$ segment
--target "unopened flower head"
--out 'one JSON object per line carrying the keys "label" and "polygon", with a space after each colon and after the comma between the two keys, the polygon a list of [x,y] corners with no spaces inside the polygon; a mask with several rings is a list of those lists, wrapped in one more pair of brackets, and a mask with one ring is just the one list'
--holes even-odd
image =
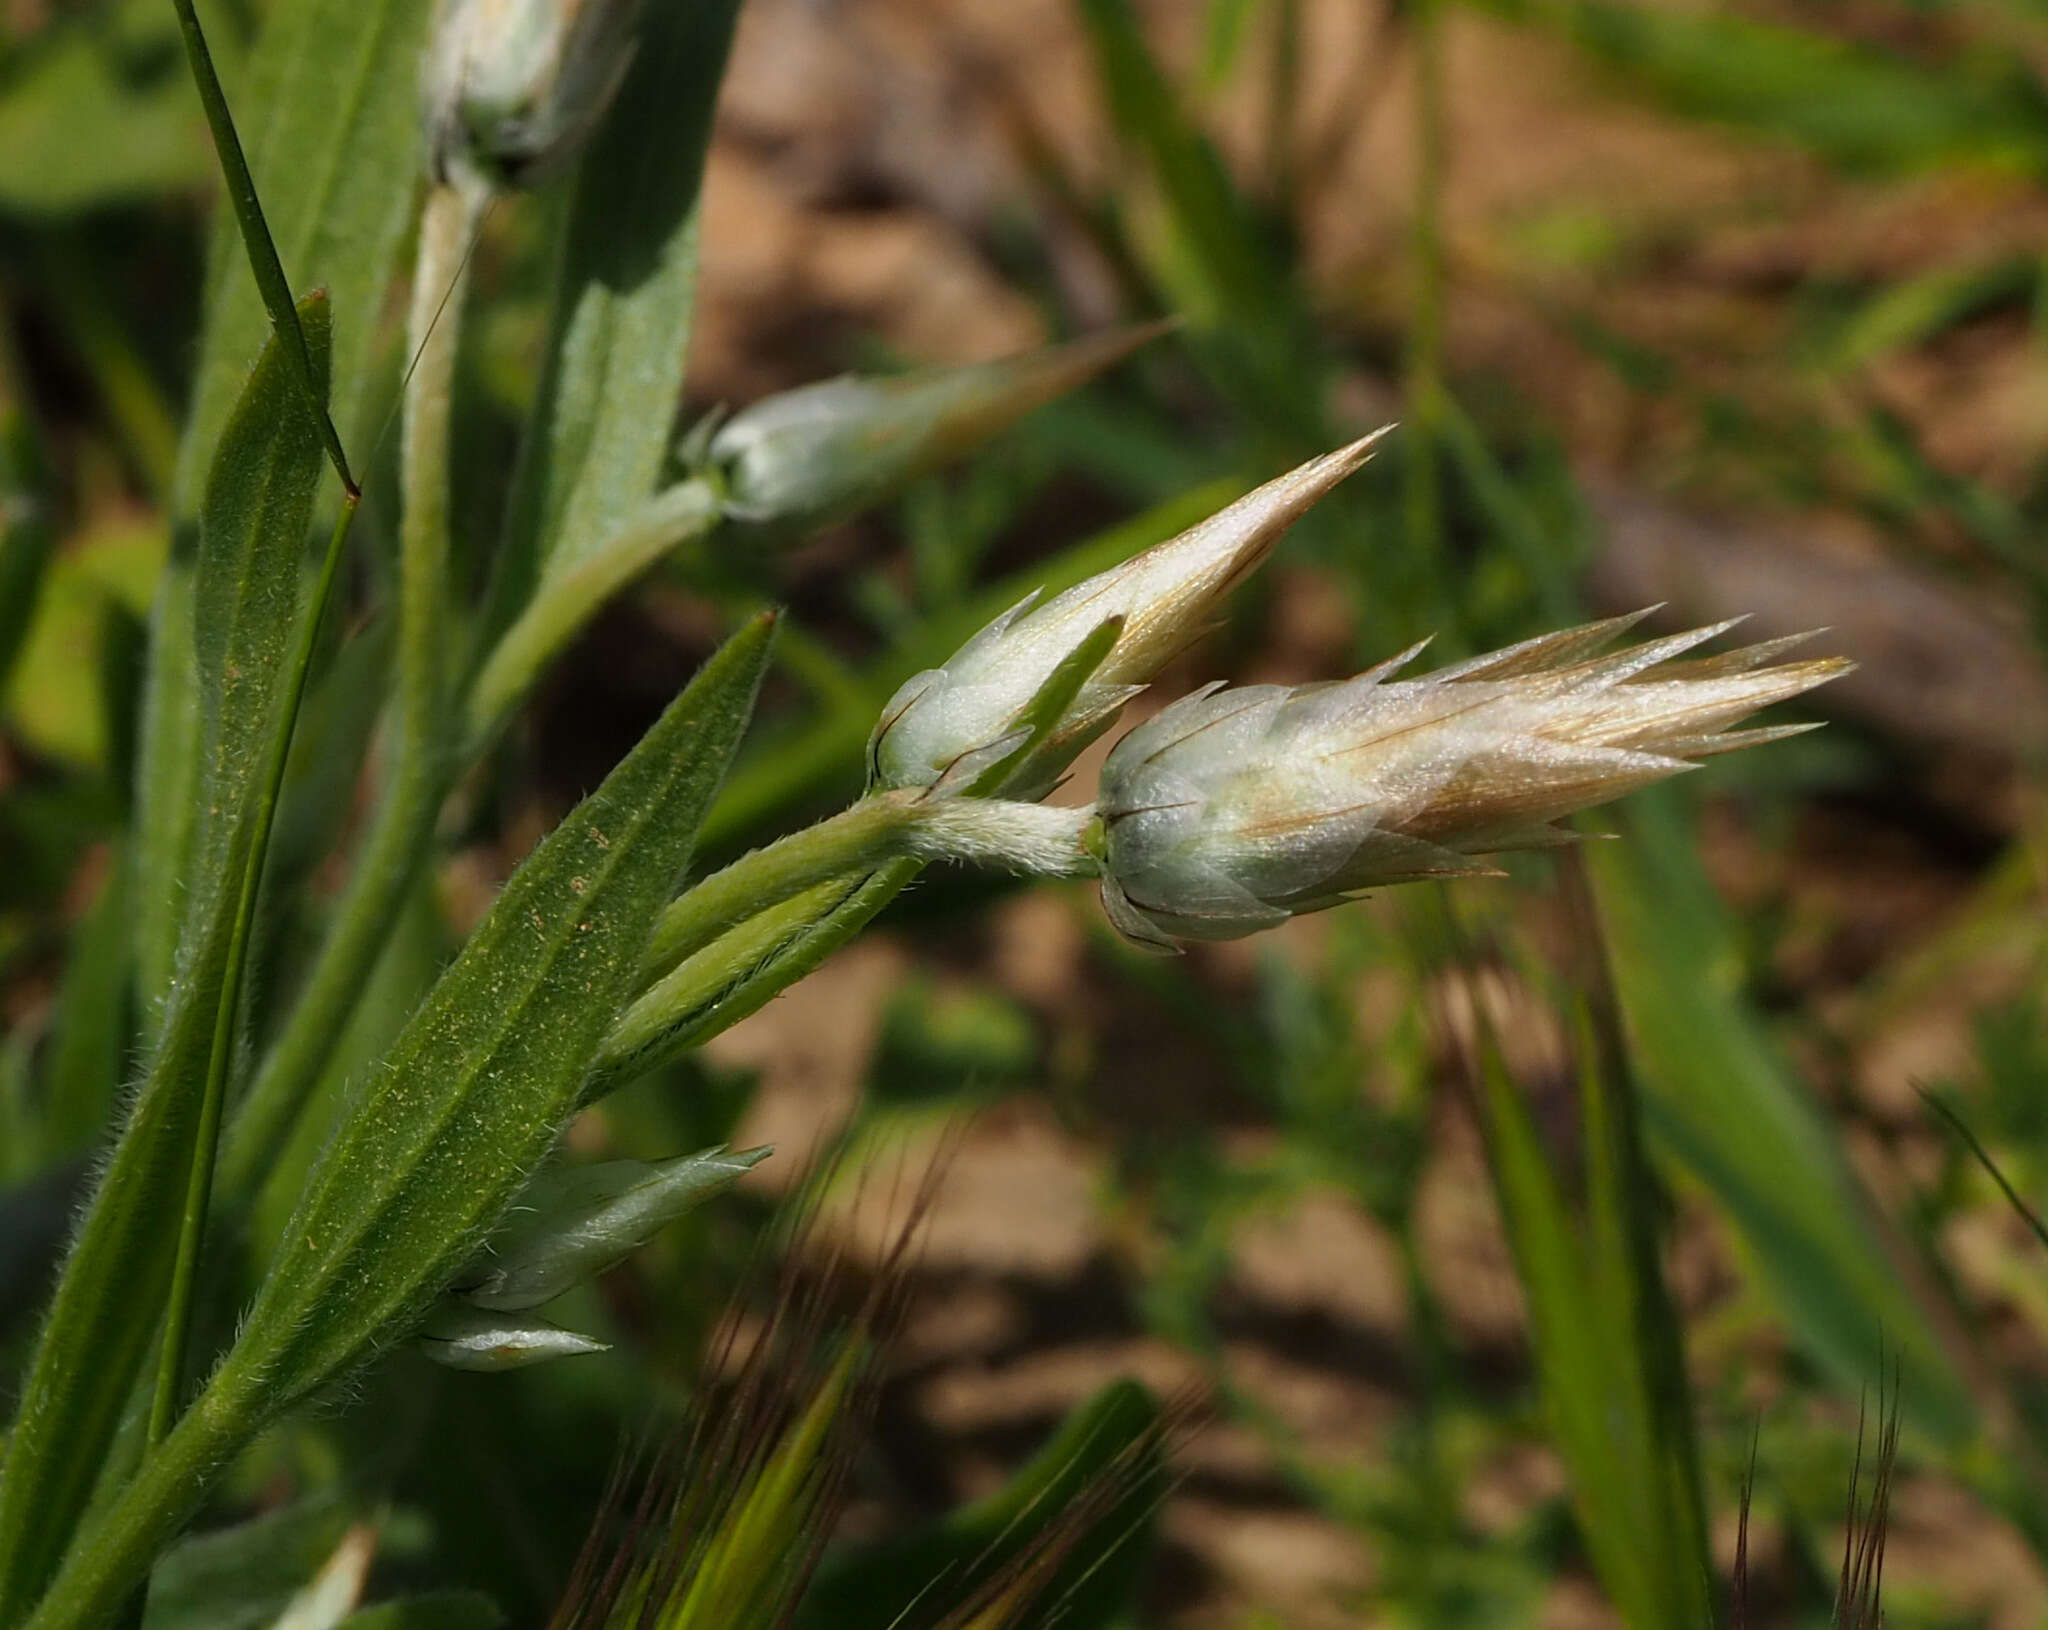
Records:
{"label": "unopened flower head", "polygon": [[870,782],[879,788],[951,788],[1001,760],[1018,745],[1020,720],[1057,669],[1112,617],[1123,620],[1116,642],[1011,782],[998,790],[1012,799],[1042,796],[1079,750],[1110,725],[1120,708],[1209,627],[1222,601],[1271,551],[1288,527],[1334,486],[1366,462],[1383,429],[1267,483],[1199,525],[1038,605],[1034,594],[979,632],[942,667],[918,673],[902,686],[882,713],[869,747]]}
{"label": "unopened flower head", "polygon": [[717,479],[728,519],[792,532],[815,528],[874,506],[910,481],[963,457],[1025,414],[1089,381],[1173,325],[1156,322],[981,364],[923,370],[893,377],[845,376],[768,397],[714,428],[698,459]]}
{"label": "unopened flower head", "polygon": [[1392,677],[1421,647],[1347,681],[1299,686],[1210,687],[1175,703],[1119,740],[1104,766],[1098,807],[1104,830],[1103,901],[1115,925],[1133,941],[1165,949],[1184,939],[1233,939],[1385,883],[1490,871],[1473,857],[1570,841],[1554,819],[1690,768],[1695,760],[1810,729],[1801,724],[1734,731],[1725,728],[1757,710],[1820,685],[1853,665],[1837,658],[1771,665],[1796,639],[1778,640],[1707,658],[1672,660],[1734,625],[1726,623],[1600,655],[1642,613],[1552,634],[1410,681]]}
{"label": "unopened flower head", "polygon": [[430,164],[436,179],[489,187],[530,184],[565,164],[579,149],[608,106],[632,58],[641,0],[441,0],[426,64],[425,99]]}

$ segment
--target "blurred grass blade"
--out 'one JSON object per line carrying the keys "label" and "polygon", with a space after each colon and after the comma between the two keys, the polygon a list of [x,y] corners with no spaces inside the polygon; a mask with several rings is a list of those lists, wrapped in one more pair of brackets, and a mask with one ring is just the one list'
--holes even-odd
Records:
{"label": "blurred grass blade", "polygon": [[1977,1420],[1972,1401],[1879,1242],[1864,1197],[1818,1109],[1805,1096],[1732,987],[1739,964],[1723,914],[1666,799],[1638,796],[1630,842],[1599,846],[1586,857],[1614,954],[1615,977],[1639,1063],[1648,1130],[1657,1149],[1706,1187],[1732,1221],[1751,1263],[1796,1339],[1848,1388],[1860,1388],[1889,1361],[1901,1370],[1901,1407],[1909,1425],[1952,1447],[1969,1439]]}
{"label": "blurred grass blade", "polygon": [[543,576],[573,570],[620,532],[655,491],[669,453],[690,332],[697,268],[697,206],[710,120],[737,10],[737,0],[647,6],[637,55],[610,113],[582,159],[570,212],[552,328],[480,637],[491,644],[536,595]]}
{"label": "blurred grass blade", "polygon": [[1528,1306],[1538,1373],[1584,1539],[1600,1580],[1631,1630],[1687,1630],[1713,1622],[1711,1555],[1680,1332],[1663,1278],[1654,1194],[1639,1137],[1634,1094],[1616,1019],[1606,1002],[1590,907],[1581,888],[1568,883],[1584,978],[1594,999],[1578,1003],[1576,1032],[1579,1194],[1569,1195],[1558,1173],[1568,1163],[1547,1150],[1529,1107],[1510,1076],[1476,988],[1475,1088],[1495,1192]]}
{"label": "blurred grass blade", "polygon": [[52,1036],[43,1080],[44,1136],[49,1153],[73,1154],[93,1147],[107,1133],[119,1086],[129,1063],[130,1024],[127,943],[134,898],[133,872],[125,849],[116,844],[97,898],[77,924],[52,1019]]}
{"label": "blurred grass blade", "polygon": [[34,615],[44,576],[57,541],[49,512],[50,482],[46,458],[26,403],[14,398],[20,386],[19,363],[9,349],[0,349],[0,695],[4,692]]}
{"label": "blurred grass blade", "polygon": [[1928,68],[1871,47],[1722,10],[1682,10],[1595,0],[1480,0],[1489,10],[1558,34],[1617,71],[1617,87],[1693,116],[1803,146],[1828,161],[1851,171],[1902,172],[1967,162],[2037,174],[2048,157],[2048,125],[2042,121],[2039,92],[2018,60],[1991,54]]}
{"label": "blurred grass blade", "polygon": [[175,21],[161,0],[122,0],[54,20],[9,60],[0,99],[0,208],[18,214],[71,214],[139,201],[149,195],[202,186],[213,172],[203,124],[192,106],[190,87],[175,51]]}
{"label": "blurred grass blade", "polygon": [[1011,1581],[1029,1584],[1030,1611],[999,1621],[1097,1630],[1118,1623],[1128,1614],[1154,1517],[1167,1492],[1160,1408],[1142,1385],[1119,1379],[1074,1411],[1046,1446],[1001,1489],[919,1534],[858,1549],[821,1569],[796,1620],[797,1630],[918,1630],[959,1621],[958,1609],[985,1594],[1000,1595]]}
{"label": "blurred grass blade", "polygon": [[[415,64],[434,8],[416,0],[280,0],[269,8],[247,78],[235,97],[279,260],[296,287],[325,287],[335,326],[328,411],[344,437],[358,438],[373,415],[368,392],[387,294],[416,198],[420,140]],[[223,211],[212,236],[198,359],[172,493],[173,546],[153,618],[136,820],[139,875],[168,879],[183,875],[196,807],[198,714],[191,635],[191,576],[198,505],[215,448],[270,325],[230,211]],[[137,979],[145,1028],[152,1029],[171,976],[178,926],[176,888],[145,890],[137,910]]]}
{"label": "blurred grass blade", "polygon": [[1944,1095],[1920,1089],[1920,1097],[1946,1124],[1997,1186],[2009,1206],[2044,1247],[2048,1247],[2048,1225],[2025,1200],[2000,1168],[1954,1104]]}
{"label": "blurred grass blade", "polygon": [[[183,1213],[236,945],[246,934],[246,878],[258,852],[264,772],[276,751],[287,664],[299,615],[301,566],[321,463],[321,446],[280,346],[267,346],[222,440],[203,508],[194,599],[202,619],[195,641],[202,725],[204,826],[161,1041],[71,1252],[25,1383],[19,1420],[0,1481],[0,1623],[26,1608],[78,1518],[156,1325],[179,1240],[167,1220]],[[301,312],[322,384],[328,348],[326,304],[316,297]]]}
{"label": "blurred grass blade", "polygon": [[201,1395],[115,1501],[77,1541],[34,1622],[42,1630],[98,1622],[140,1579],[154,1550],[191,1514],[227,1457],[274,1416],[413,1329],[548,1152],[576,1102],[592,1055],[634,972],[650,922],[681,877],[700,821],[749,716],[774,624],[763,616],[724,646],[614,772],[536,848],[377,1067],[362,1080],[302,1198],[240,1335]]}

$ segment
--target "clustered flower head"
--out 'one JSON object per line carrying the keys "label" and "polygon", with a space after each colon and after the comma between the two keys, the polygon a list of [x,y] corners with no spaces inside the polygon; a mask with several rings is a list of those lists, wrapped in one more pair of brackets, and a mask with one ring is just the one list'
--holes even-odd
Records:
{"label": "clustered flower head", "polygon": [[1123,705],[1147,685],[1172,658],[1206,632],[1223,600],[1268,555],[1288,528],[1321,497],[1368,460],[1386,427],[1265,484],[1197,526],[1038,605],[1032,595],[974,636],[944,666],[913,675],[884,708],[869,746],[870,783],[877,789],[954,790],[1019,747],[1021,722],[1043,686],[1110,618],[1122,619],[1116,641],[1060,718],[1000,791],[1010,798],[1042,797],[1081,748],[1110,726]]}
{"label": "clustered flower head", "polygon": [[1700,759],[1811,729],[1803,724],[1728,731],[1741,718],[1835,678],[1853,664],[1832,658],[1773,665],[1800,637],[1766,642],[1713,657],[1673,660],[1735,625],[1727,622],[1601,654],[1646,611],[1540,637],[1413,680],[1393,678],[1420,646],[1347,681],[1297,686],[1208,687],[1168,707],[1117,742],[1104,766],[1097,809],[1103,826],[1103,902],[1113,922],[1133,942],[1170,950],[1178,941],[1232,939],[1340,902],[1373,885],[1491,871],[1474,857],[1571,841],[1552,821],[1691,768]]}
{"label": "clustered flower head", "polygon": [[1349,680],[1300,685],[1206,686],[1131,729],[1107,755],[1094,805],[1054,811],[1034,807],[1078,751],[1206,627],[1219,604],[1314,501],[1366,461],[1383,430],[1270,482],[1197,527],[1038,606],[1030,599],[983,629],[943,666],[914,676],[885,708],[870,744],[870,792],[915,813],[919,854],[997,862],[1046,874],[1096,873],[1110,920],[1131,941],[1154,949],[1240,937],[1388,883],[1498,872],[1479,857],[1573,841],[1557,819],[1690,769],[1701,759],[1813,729],[1809,723],[1730,729],[1749,715],[1835,678],[1854,665],[1840,658],[1780,662],[1805,634],[1704,657],[1688,655],[1742,619],[1611,650],[1648,610],[1549,634],[1412,679],[1397,677],[1427,641]]}

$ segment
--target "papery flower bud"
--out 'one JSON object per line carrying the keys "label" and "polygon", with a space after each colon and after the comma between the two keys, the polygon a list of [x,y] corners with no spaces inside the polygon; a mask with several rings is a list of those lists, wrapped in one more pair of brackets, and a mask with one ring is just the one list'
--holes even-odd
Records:
{"label": "papery flower bud", "polygon": [[684,461],[715,477],[724,511],[731,520],[794,532],[819,527],[875,506],[912,481],[960,459],[1028,413],[1089,381],[1174,325],[1161,321],[981,364],[918,371],[897,376],[843,376],[769,397],[694,435],[684,449]]}
{"label": "papery flower bud", "polygon": [[419,1347],[425,1355],[448,1368],[497,1373],[559,1358],[607,1351],[609,1345],[529,1314],[513,1315],[483,1311],[444,1301],[429,1318],[419,1335]]}
{"label": "papery flower bud", "polygon": [[454,1284],[452,1294],[475,1306],[502,1313],[538,1307],[622,1261],[667,1224],[739,1178],[771,1153],[766,1147],[733,1153],[721,1146],[659,1163],[624,1161],[562,1167],[545,1172],[526,1188],[507,1222]]}
{"label": "papery flower bud", "polygon": [[573,158],[609,105],[633,57],[641,0],[441,0],[426,60],[424,95],[429,164],[435,179],[493,187],[529,185]]}
{"label": "papery flower bud", "polygon": [[954,789],[1017,747],[1020,721],[1049,679],[1106,621],[1122,618],[1121,630],[1103,660],[1011,780],[996,790],[1011,798],[1041,797],[1077,752],[1112,723],[1118,711],[1178,653],[1208,630],[1222,601],[1269,554],[1286,530],[1335,485],[1363,465],[1388,426],[1258,488],[1189,530],[1036,606],[1034,594],[975,635],[944,666],[912,676],[885,707],[869,745],[870,784],[878,788]]}
{"label": "papery flower bud", "polygon": [[1115,745],[1104,766],[1097,808],[1104,826],[1103,903],[1117,929],[1138,944],[1169,950],[1180,940],[1237,938],[1381,884],[1492,871],[1472,857],[1572,841],[1552,820],[1693,767],[1692,761],[1812,729],[1800,724],[1728,732],[1726,725],[1850,670],[1843,658],[1768,665],[1805,635],[1682,663],[1669,660],[1735,625],[1722,623],[1602,656],[1597,654],[1647,612],[1540,637],[1414,680],[1391,680],[1421,646],[1348,681],[1298,686],[1206,687],[1137,726]]}

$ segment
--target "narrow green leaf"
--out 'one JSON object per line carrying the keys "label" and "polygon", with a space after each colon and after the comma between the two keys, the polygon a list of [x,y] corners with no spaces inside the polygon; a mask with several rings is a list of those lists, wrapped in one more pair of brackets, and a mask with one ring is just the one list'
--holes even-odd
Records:
{"label": "narrow green leaf", "polygon": [[[276,706],[299,609],[300,569],[322,459],[317,431],[302,408],[299,384],[275,345],[266,349],[225,432],[203,506],[194,600],[205,618],[194,647],[208,667],[198,686],[202,766],[203,837],[162,1034],[143,1087],[75,1241],[24,1387],[18,1425],[0,1479],[0,1623],[24,1608],[56,1560],[83,1506],[156,1325],[178,1241],[168,1221],[182,1212],[257,817],[257,793],[279,721]],[[317,296],[301,310],[312,352],[324,381],[328,316]]]}
{"label": "narrow green leaf", "polygon": [[1647,1129],[1658,1152],[1705,1186],[1732,1221],[1754,1269],[1795,1337],[1853,1393],[1892,1366],[1898,1370],[1907,1423],[1950,1446],[1969,1440],[1977,1415],[1968,1394],[1877,1238],[1871,1208],[1820,1113],[1742,1002],[1734,983],[1739,966],[1728,927],[1666,800],[1638,796],[1630,842],[1599,846],[1588,858],[1604,923],[1613,946],[1616,981],[1640,1066]]}
{"label": "narrow green leaf", "polygon": [[566,819],[522,867],[350,1108],[302,1203],[222,1380],[255,1380],[280,1405],[322,1383],[424,1306],[453,1278],[549,1147],[576,1100],[596,1046],[626,990],[650,924],[687,863],[699,825],[746,724],[773,627],[765,616],[726,645],[600,789]]}
{"label": "narrow green leaf", "polygon": [[[329,409],[344,436],[360,440],[382,407],[368,398],[384,308],[418,192],[420,141],[416,64],[434,8],[414,0],[281,0],[271,5],[244,84],[230,83],[279,258],[296,288],[325,287],[336,330]],[[136,825],[139,874],[168,880],[183,874],[196,804],[198,729],[190,597],[199,501],[215,449],[270,326],[263,303],[252,283],[231,211],[223,210],[212,238],[198,360],[173,489],[173,550],[153,617]],[[177,933],[179,889],[144,890],[137,909],[137,979],[146,1024],[153,1024],[170,979]]]}
{"label": "narrow green leaf", "polygon": [[634,63],[605,122],[582,159],[570,216],[550,340],[482,636],[492,642],[532,598],[543,575],[572,570],[621,531],[654,490],[671,445],[690,330],[697,268],[697,206],[710,120],[737,10],[737,0],[648,6]]}
{"label": "narrow green leaf", "polygon": [[174,0],[193,80],[208,123],[247,260],[270,322],[273,338],[281,349],[308,413],[318,424],[324,448],[344,486],[354,493],[355,483],[331,417],[325,378],[317,378],[308,340],[299,327],[290,283],[283,268],[204,32],[191,0]]}
{"label": "narrow green leaf", "polygon": [[156,1547],[190,1515],[226,1458],[278,1413],[414,1329],[541,1162],[574,1108],[597,1045],[627,990],[655,913],[680,880],[700,821],[747,720],[769,647],[773,619],[765,616],[726,644],[613,773],[532,854],[378,1066],[363,1079],[302,1199],[236,1342],[200,1396],[108,1510],[76,1542],[34,1621],[40,1630],[98,1623],[138,1581]]}

